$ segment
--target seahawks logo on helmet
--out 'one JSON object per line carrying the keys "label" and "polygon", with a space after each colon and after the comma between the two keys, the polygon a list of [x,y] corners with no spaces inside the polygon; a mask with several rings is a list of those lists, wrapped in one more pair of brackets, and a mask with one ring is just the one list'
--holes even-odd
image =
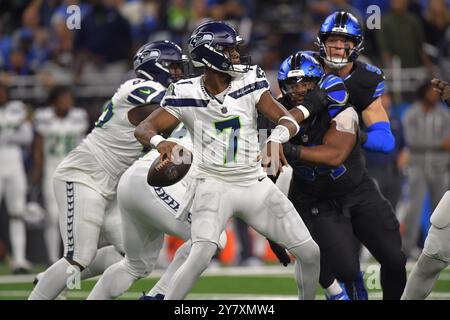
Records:
{"label": "seahawks logo on helmet", "polygon": [[200,32],[191,39],[189,44],[194,48],[195,48],[201,45],[206,44],[210,45],[212,42],[214,38],[214,34],[209,32],[203,33],[205,32]]}
{"label": "seahawks logo on helmet", "polygon": [[158,59],[161,55],[161,51],[157,49],[153,49],[151,50],[145,50],[142,52],[137,54],[135,58],[134,65],[137,66],[138,66],[147,61],[152,60],[158,60]]}

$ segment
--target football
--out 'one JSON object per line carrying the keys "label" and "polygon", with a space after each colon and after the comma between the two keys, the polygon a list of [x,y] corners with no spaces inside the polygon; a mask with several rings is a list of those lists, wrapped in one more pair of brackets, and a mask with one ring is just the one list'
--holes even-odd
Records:
{"label": "football", "polygon": [[176,160],[172,161],[168,159],[161,161],[161,156],[158,157],[153,163],[148,172],[147,181],[150,186],[159,187],[163,187],[172,185],[178,182],[186,175],[190,168],[192,161],[192,153],[187,150],[183,148],[180,153]]}

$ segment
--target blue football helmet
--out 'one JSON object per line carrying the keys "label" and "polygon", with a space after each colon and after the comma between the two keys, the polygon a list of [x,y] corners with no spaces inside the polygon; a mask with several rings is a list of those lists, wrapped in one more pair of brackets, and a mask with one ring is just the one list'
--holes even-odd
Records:
{"label": "blue football helmet", "polygon": [[[363,40],[362,29],[357,19],[350,13],[343,11],[338,11],[328,16],[321,26],[317,39],[317,44],[319,47],[319,52],[320,56],[329,67],[335,69],[339,69],[345,66],[347,63],[355,61],[363,49]],[[325,45],[325,40],[330,35],[341,35],[350,39],[355,45],[353,49],[349,50],[346,49],[347,53],[347,57],[338,58],[330,56]]]}
{"label": "blue football helmet", "polygon": [[234,28],[223,22],[210,21],[200,25],[193,31],[188,41],[189,54],[195,67],[208,67],[220,72],[226,73],[234,77],[239,76],[247,72],[250,68],[250,64],[247,57],[240,57],[240,64],[233,64],[227,51],[231,48],[237,48],[243,41]]}
{"label": "blue football helmet", "polygon": [[[306,51],[299,51],[284,60],[279,70],[277,79],[278,79],[279,86],[283,96],[288,98],[291,102],[295,104],[294,98],[293,87],[302,82],[312,82],[314,85],[318,83],[324,74],[324,70],[318,61],[313,57],[312,52]],[[305,90],[302,94],[307,94]]]}
{"label": "blue football helmet", "polygon": [[170,83],[175,82],[181,79],[180,74],[172,73],[170,69],[173,67],[179,67],[183,71],[183,64],[188,63],[189,59],[182,52],[181,48],[176,44],[170,41],[165,40],[163,41],[157,41],[148,43],[144,45],[138,50],[133,59],[134,69],[136,75],[159,82],[167,87]]}

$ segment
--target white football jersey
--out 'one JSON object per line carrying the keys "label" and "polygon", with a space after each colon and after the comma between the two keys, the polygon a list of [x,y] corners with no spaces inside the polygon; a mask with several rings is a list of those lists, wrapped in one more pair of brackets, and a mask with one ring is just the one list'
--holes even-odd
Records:
{"label": "white football jersey", "polygon": [[105,103],[103,113],[99,118],[92,132],[84,139],[82,143],[69,154],[58,167],[54,177],[61,180],[83,183],[93,188],[106,197],[110,198],[114,196],[120,176],[143,152],[143,147],[134,136],[135,126],[128,121],[128,112],[137,106],[148,103],[159,103],[164,95],[166,88],[157,82],[141,79],[131,79],[122,84],[111,99]]}
{"label": "white football jersey", "polygon": [[257,111],[256,106],[263,92],[269,89],[269,84],[263,71],[257,66],[253,66],[250,70],[241,77],[233,79],[222,103],[206,91],[203,85],[202,76],[195,78],[180,81],[170,86],[161,104],[165,109],[184,123],[193,138],[194,144],[194,165],[192,175],[199,178],[212,175],[229,182],[243,182],[264,175],[261,164],[257,159],[260,152],[258,139],[257,124]]}
{"label": "white football jersey", "polygon": [[55,112],[53,107],[48,107],[36,110],[34,117],[34,121],[36,132],[42,136],[44,148],[44,175],[49,178],[54,172],[56,168],[66,155],[78,145],[84,138],[89,125],[88,120],[88,116],[85,110],[80,108],[72,108],[64,118],[58,117]]}
{"label": "white football jersey", "polygon": [[31,125],[27,119],[28,117],[27,111],[25,105],[20,101],[11,101],[0,107],[0,171],[9,170],[13,167],[18,166],[22,167],[22,158],[21,145],[25,145],[31,143],[32,137],[33,139]]}

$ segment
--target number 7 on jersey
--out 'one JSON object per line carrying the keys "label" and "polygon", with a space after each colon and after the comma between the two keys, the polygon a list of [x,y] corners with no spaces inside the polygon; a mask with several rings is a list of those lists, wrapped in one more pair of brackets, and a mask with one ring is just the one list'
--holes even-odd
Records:
{"label": "number 7 on jersey", "polygon": [[229,142],[228,146],[227,151],[224,158],[224,164],[232,161],[236,161],[236,156],[237,152],[240,129],[241,125],[239,116],[237,116],[223,121],[215,122],[214,123],[217,134],[226,133],[227,130],[230,130]]}

